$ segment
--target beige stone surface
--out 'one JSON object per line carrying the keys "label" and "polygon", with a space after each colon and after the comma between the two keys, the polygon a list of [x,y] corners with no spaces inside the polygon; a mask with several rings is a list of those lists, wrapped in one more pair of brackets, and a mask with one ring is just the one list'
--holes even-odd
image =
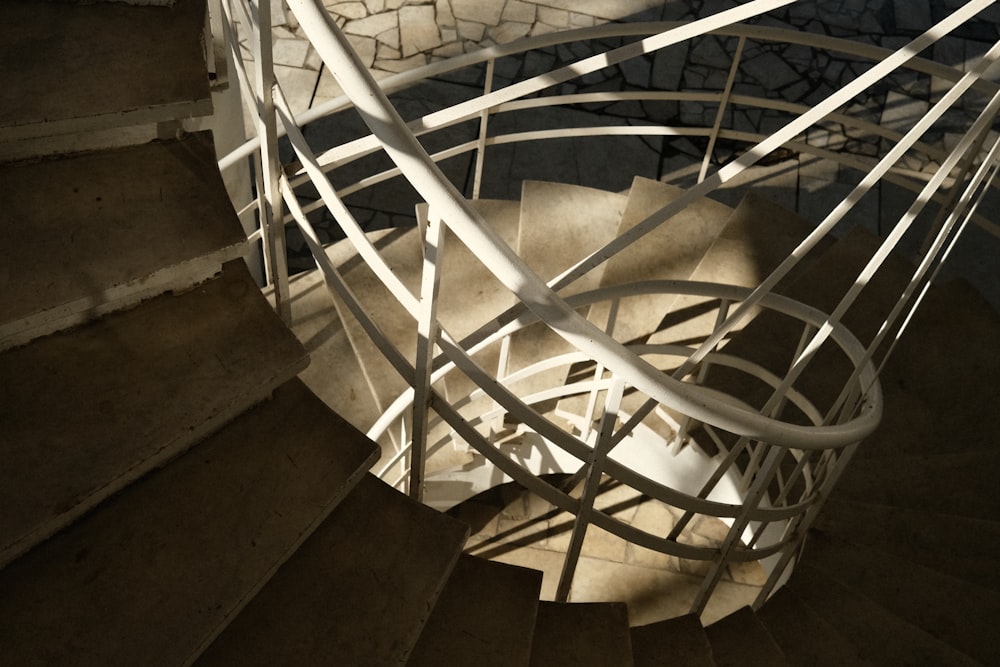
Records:
{"label": "beige stone surface", "polygon": [[395,664],[404,663],[459,556],[468,527],[411,500],[371,476],[366,476],[293,556],[200,659],[199,665],[230,665],[319,664],[334,655],[340,664]]}
{"label": "beige stone surface", "polygon": [[501,667],[529,662],[531,644],[526,638],[532,636],[539,599],[542,572],[463,555],[459,560],[420,637],[406,664],[416,666],[429,666],[470,664]]}
{"label": "beige stone surface", "polygon": [[[128,111],[152,121],[210,112],[209,88],[201,37],[205,16],[205,0],[178,0],[173,7],[135,7],[117,3],[88,4],[0,2],[0,65],[6,72],[18,72],[19,76],[7,77],[0,95],[0,137],[19,135],[42,136],[62,128],[71,131],[78,119],[85,119],[88,129],[126,125],[121,112]],[[59,26],[59,39],[53,39],[52,26]]]}
{"label": "beige stone surface", "polygon": [[616,665],[627,666],[631,664],[631,645],[628,631],[629,621],[627,607],[619,603],[570,603],[542,602],[539,606],[534,632],[530,665],[539,667],[561,663],[597,667],[601,665]]}
{"label": "beige stone surface", "polygon": [[340,501],[378,454],[373,444],[331,412],[297,380],[276,390],[273,398],[248,412],[166,468],[149,475],[103,505],[96,512],[0,572],[0,621],[5,629],[2,645],[5,662],[27,665],[42,660],[52,663],[177,665],[193,659]]}
{"label": "beige stone surface", "polygon": [[47,337],[0,355],[0,375],[8,379],[0,389],[0,417],[5,425],[0,435],[0,454],[5,462],[0,471],[0,562],[12,559],[155,467],[163,464],[264,397],[307,365],[304,350],[273,313],[240,261],[229,264],[223,275],[180,296],[166,295],[84,327]]}
{"label": "beige stone surface", "polygon": [[217,273],[225,261],[241,256],[245,250],[245,238],[219,175],[210,133],[198,133],[181,139],[0,168],[0,182],[8,197],[9,221],[0,250],[0,261],[17,280],[7,281],[0,297],[0,349],[11,339],[17,342],[86,320],[103,311],[131,304],[167,289],[185,289]]}

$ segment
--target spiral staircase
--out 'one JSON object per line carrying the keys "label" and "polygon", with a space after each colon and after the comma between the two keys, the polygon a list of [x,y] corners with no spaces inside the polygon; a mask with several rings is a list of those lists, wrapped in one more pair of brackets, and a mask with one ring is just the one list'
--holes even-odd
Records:
{"label": "spiral staircase", "polygon": [[[317,397],[339,368],[358,364],[371,388],[388,391],[362,348],[364,333],[343,316],[351,357],[319,369],[260,292],[241,259],[246,239],[219,177],[210,135],[174,133],[177,119],[206,113],[209,95],[202,41],[204,3],[178,0],[163,7],[6,2],[0,8],[5,85],[2,130],[7,155],[46,154],[0,166],[0,182],[9,200],[4,233],[0,424],[2,535],[0,560],[0,657],[4,664],[459,664],[696,665],[995,664],[1000,660],[992,626],[1000,614],[996,569],[1000,539],[991,487],[999,471],[989,390],[1000,378],[1000,358],[990,353],[1000,328],[998,315],[962,281],[934,286],[880,377],[887,407],[881,426],[861,447],[813,526],[790,579],[757,609],[744,608],[705,628],[694,614],[631,628],[624,604],[539,601],[541,573],[462,554],[469,526],[407,497],[370,473],[379,447]],[[754,284],[739,262],[721,263],[719,257],[754,257],[757,272],[780,260],[810,227],[771,202],[750,196],[734,209],[707,200],[686,213],[702,221],[689,241],[609,265],[592,287],[632,277]],[[604,201],[589,211],[609,234],[645,216],[636,209],[679,194],[661,183],[638,178],[629,193],[605,193],[562,185],[528,183],[521,202],[480,202],[488,219],[542,275],[558,273],[548,237],[532,238],[533,197],[548,205],[562,197]],[[829,312],[871,250],[873,239],[857,232],[830,244],[790,282],[787,292]],[[730,336],[724,349],[765,364],[794,350],[768,311]],[[853,332],[871,333],[908,278],[907,260],[893,259],[846,322]],[[670,340],[707,334],[698,321],[662,328],[663,313],[641,305],[620,321],[633,337]],[[420,233],[386,233],[402,281],[412,280],[421,254]],[[717,367],[703,379],[712,389],[766,402],[768,393]],[[132,123],[156,124],[156,141],[77,152],[123,135],[114,129]],[[335,246],[327,250],[354,290],[369,285],[364,269]],[[315,273],[293,281],[292,308],[304,307],[320,279]],[[468,316],[468,303],[442,301],[441,321]],[[717,453],[694,424],[691,437],[706,458]],[[597,244],[566,218],[565,239]],[[441,462],[442,475],[476,455]],[[367,396],[353,395],[363,414],[373,415]],[[382,411],[396,388],[370,400]],[[121,82],[143,80],[143,85],[107,85],[110,72]]]}

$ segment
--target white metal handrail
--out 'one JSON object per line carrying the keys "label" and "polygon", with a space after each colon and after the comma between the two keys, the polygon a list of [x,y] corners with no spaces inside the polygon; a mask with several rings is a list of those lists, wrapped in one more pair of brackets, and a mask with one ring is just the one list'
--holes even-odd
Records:
{"label": "white metal handrail", "polygon": [[[271,153],[278,135],[286,132],[301,163],[298,177],[266,169],[259,184],[271,209],[277,184],[293,219],[299,224],[332,289],[338,293],[410,386],[370,433],[377,435],[410,410],[415,444],[408,452],[405,434],[395,463],[412,457],[410,487],[419,495],[430,407],[499,468],[560,507],[577,513],[584,528],[574,533],[566,565],[570,578],[587,523],[605,527],[635,542],[672,553],[677,540],[644,534],[592,508],[599,475],[607,473],[639,489],[653,487],[637,473],[608,455],[652,409],[661,404],[705,424],[704,430],[723,450],[729,446],[721,432],[736,438],[724,461],[697,497],[654,488],[659,498],[693,513],[702,511],[734,520],[723,546],[690,556],[714,562],[694,607],[702,608],[726,562],[780,553],[784,562],[858,443],[876,426],[882,406],[873,354],[934,265],[960,215],[949,216],[899,302],[867,350],[839,322],[922,207],[946,185],[964,179],[1000,105],[998,94],[954,150],[945,154],[922,142],[923,133],[967,91],[996,92],[981,76],[1000,54],[1000,43],[964,76],[914,56],[990,4],[989,0],[973,0],[897,52],[752,26],[730,25],[792,0],[757,0],[702,21],[673,25],[642,40],[497,90],[490,90],[494,58],[565,38],[551,35],[460,59],[461,66],[486,61],[488,73],[484,95],[405,124],[317,0],[289,0],[301,25],[373,134],[315,155],[298,130],[305,121],[349,105],[344,98],[294,119],[279,89],[258,73],[254,105]],[[629,288],[702,292],[727,302],[713,331],[698,349],[625,346],[575,312],[582,300],[560,298],[556,293],[658,227],[682,209],[731,180],[779,147],[795,147],[867,171],[861,183],[772,274],[753,290],[689,283],[646,285],[589,294],[586,298],[623,299]],[[486,147],[519,140],[632,133],[702,135],[710,141],[697,186],[546,284],[521,261],[437,169],[436,160],[477,150],[476,193]],[[631,128],[571,128],[488,136],[488,116],[546,105],[594,101],[601,95],[556,96],[520,99],[557,83],[707,33],[738,35],[742,47],[748,37],[806,43],[870,55],[878,63],[814,108],[731,93],[740,58],[735,56],[725,90],[718,94],[650,93],[640,99],[705,99],[719,104],[714,127],[685,129],[653,124]],[[914,148],[942,162],[913,205],[830,315],[782,302],[772,290],[876,181],[887,180],[916,190],[912,180],[895,176],[898,159]],[[457,367],[499,405],[482,419],[508,413],[579,460],[586,483],[583,497],[576,500],[538,479],[496,451],[458,411],[459,406],[434,393],[431,384]],[[398,279],[355,222],[342,196],[401,173],[432,207],[421,293],[416,295]],[[379,330],[327,258],[293,189],[306,175],[356,248],[413,319],[421,341],[415,362],[408,361]],[[477,366],[471,354],[536,321],[550,327],[577,350],[571,357],[596,361],[598,370],[593,381],[519,397],[509,388],[520,376],[494,378]],[[444,237],[444,222],[521,302],[458,344],[439,324],[434,311]],[[839,113],[839,106],[903,65],[957,82],[909,132],[899,134]],[[780,375],[717,351],[718,344],[758,307],[788,309],[807,327],[790,371]],[[579,390],[607,396],[600,431],[593,447],[554,426],[532,408],[533,402]],[[834,405],[816,408],[793,385],[817,349],[829,340],[836,342],[852,364],[851,376]],[[888,153],[875,162],[820,150],[796,139],[809,127],[839,119],[893,141]],[[681,382],[701,364],[727,365],[756,377],[775,391],[759,411],[703,386]],[[721,128],[721,119],[727,104],[779,109],[794,116],[783,128],[766,137]],[[325,173],[375,150],[384,150],[397,166],[337,192]],[[480,120],[479,138],[430,157],[415,136],[476,118]],[[749,458],[740,468],[746,484],[744,504],[722,507],[707,497],[743,451]],[[707,157],[718,137],[756,144],[730,164],[708,175]],[[635,387],[650,399],[617,430],[614,425],[624,387]],[[962,226],[976,213],[970,193],[996,174],[984,162],[963,194],[952,196],[967,213]],[[646,353],[675,354],[682,360],[672,378],[642,357]],[[780,419],[781,407],[789,401],[810,418],[808,426]],[[393,79],[389,87],[458,65],[452,62]],[[635,25],[581,31],[578,35],[634,34]],[[250,143],[221,162],[228,165],[255,150]],[[783,533],[761,542],[770,524],[783,522]],[[790,498],[796,479],[804,484],[804,496]],[[273,104],[281,123],[266,119]],[[434,359],[435,344],[445,352]],[[273,231],[260,234],[268,243]]]}
{"label": "white metal handrail", "polygon": [[[791,447],[823,445],[836,446],[862,439],[876,427],[881,409],[867,402],[855,420],[841,424],[808,428],[782,422],[724,403],[703,389],[666,377],[618,344],[568,306],[499,238],[441,173],[396,112],[321,5],[310,0],[293,0],[289,3],[315,48],[336,74],[343,90],[354,91],[356,109],[402,172],[431,206],[468,247],[472,247],[495,276],[548,324],[572,345],[615,371],[650,396],[697,419],[749,437]],[[755,1],[716,16],[715,24],[738,21],[773,7],[789,3],[785,0]],[[806,127],[827,113],[829,104],[816,107],[823,110],[765,141],[776,148],[800,132],[798,125]],[[691,202],[725,180],[717,175],[702,184],[709,184],[703,191],[689,190]],[[754,161],[754,151],[737,160],[738,168],[728,171],[736,174]],[[685,28],[683,34],[655,42],[666,46],[692,34],[692,28]],[[706,33],[712,23],[705,23],[700,27]],[[859,92],[849,87],[850,97]],[[884,68],[890,72],[896,63]]]}

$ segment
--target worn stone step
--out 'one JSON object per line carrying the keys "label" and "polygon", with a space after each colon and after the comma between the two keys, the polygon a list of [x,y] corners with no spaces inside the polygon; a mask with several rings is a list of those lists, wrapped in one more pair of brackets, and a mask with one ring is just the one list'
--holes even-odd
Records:
{"label": "worn stone step", "polygon": [[850,466],[844,473],[837,485],[837,497],[841,499],[936,512],[984,520],[995,520],[1000,510],[1000,498],[996,497],[994,478],[1000,471],[1000,454],[993,449],[955,453],[932,454],[923,456],[915,455],[865,459],[865,464]]}
{"label": "worn stone step", "polygon": [[0,653],[8,664],[30,665],[59,664],[94,665],[127,664],[170,665],[187,664],[230,620],[339,502],[377,457],[376,446],[334,414],[296,379],[275,390],[273,398],[255,407],[169,465],[153,473],[103,504],[99,509],[0,572],[0,623],[6,629],[0,639]]}
{"label": "worn stone step", "polygon": [[[8,79],[0,95],[0,140],[6,141],[166,121],[211,113],[211,103],[203,42],[206,12],[206,0],[176,0],[174,7],[135,7],[117,3],[81,4],[11,0],[0,4],[0,70],[19,73]],[[58,39],[54,37],[53,26],[59,26]]]}
{"label": "worn stone step", "polygon": [[[340,297],[333,294],[325,285],[322,273],[318,270],[294,276],[290,282],[292,328],[317,358],[345,368],[344,377],[332,375],[318,363],[305,374],[304,378],[315,391],[344,414],[345,418],[362,430],[368,430],[399,395],[410,386],[385,357]],[[417,345],[417,323],[355,252],[351,242],[343,241],[327,248],[325,252],[366,311],[409,363],[415,364]],[[413,294],[419,295],[423,253],[420,233],[416,227],[374,231],[368,236],[397,276]],[[471,454],[444,446],[428,463],[428,471],[445,470],[468,463]],[[379,441],[390,457],[399,443],[392,440],[400,431],[397,427]],[[444,382],[435,383],[435,390],[445,392]],[[412,433],[408,422],[406,432]]]}
{"label": "worn stone step", "polygon": [[870,599],[851,590],[808,565],[808,558],[797,565],[794,574],[787,585],[800,599],[857,647],[862,658],[875,664],[912,665],[975,665],[980,663],[969,656],[960,652],[877,604]]}
{"label": "worn stone step", "polygon": [[[517,251],[521,258],[543,279],[548,281],[614,238],[626,200],[625,195],[579,186],[526,180],[523,185]],[[556,355],[572,351],[573,347],[545,325],[535,324],[512,337],[508,371],[514,372]],[[565,367],[542,372],[516,385],[518,395],[527,395],[564,384],[568,371]],[[558,293],[563,297],[598,288],[604,268],[599,267]]]}
{"label": "worn stone step", "polygon": [[733,666],[748,667],[756,666],[773,667],[789,663],[778,645],[750,607],[744,607],[705,628],[712,650],[713,659],[719,667]]}
{"label": "worn stone step", "polygon": [[565,603],[542,601],[539,605],[532,646],[531,666],[578,665],[582,667],[626,667],[633,664],[627,606],[622,603]]}
{"label": "worn stone step", "polygon": [[913,438],[896,438],[887,430],[880,431],[887,437],[870,439],[858,453],[863,458],[893,457],[902,454],[934,454],[989,449],[989,444],[995,441],[995,406],[991,400],[984,400],[984,390],[1000,383],[1000,355],[990,354],[1000,333],[1000,315],[967,283],[957,280],[931,288],[898,344],[884,371],[882,381],[886,388],[886,412],[893,411],[893,402],[903,395],[922,404],[933,417],[924,433],[911,431]]}
{"label": "worn stone step", "polygon": [[635,667],[654,667],[665,664],[676,665],[680,667],[714,667],[711,648],[704,628],[696,615],[690,614],[642,626],[633,627],[630,631],[633,656]]}
{"label": "worn stone step", "polygon": [[[695,202],[607,262],[601,281],[601,287],[648,280],[683,280],[689,277],[732,215],[732,209],[711,199],[702,199]],[[676,298],[675,294],[647,296],[625,300],[620,305],[614,333],[616,339],[625,342],[654,332]],[[684,191],[677,187],[636,176],[630,190],[618,231],[618,236],[631,229],[681,195]],[[592,307],[589,318],[603,328],[607,319],[609,308],[605,303]]]}
{"label": "worn stone step", "polygon": [[828,500],[815,525],[819,530],[851,543],[861,544],[936,570],[995,591],[1000,592],[1000,573],[995,564],[1000,558],[1000,524],[994,520],[975,519],[925,510],[852,501],[835,497]]}
{"label": "worn stone step", "polygon": [[879,551],[815,533],[809,540],[804,558],[810,566],[822,571],[830,578],[863,595],[910,623],[958,650],[987,664],[996,664],[1000,658],[1000,650],[995,641],[994,619],[1000,618],[1000,594],[940,572]]}
{"label": "worn stone step", "polygon": [[[460,341],[515,304],[517,299],[464,244],[454,233],[448,233],[445,242],[438,302],[438,319],[455,340]],[[520,218],[520,201],[482,199],[469,202],[471,206],[481,214],[485,222],[512,248],[516,247]],[[477,385],[461,372],[452,372],[443,384],[451,402],[459,401],[477,389]],[[500,344],[490,346],[472,357],[489,374],[496,375],[500,357]],[[464,405],[459,411],[471,421],[492,407],[492,399],[482,398]],[[426,220],[426,206],[418,207],[418,220]],[[489,427],[485,425],[479,428],[485,434]]]}
{"label": "worn stone step", "polygon": [[0,355],[0,423],[0,457],[0,562],[8,562],[154,468],[160,466],[268,395],[270,391],[299,372],[307,362],[304,350],[268,306],[241,260],[228,264],[222,276],[179,296],[165,295],[80,328],[46,337]]}
{"label": "worn stone step", "polygon": [[[715,239],[705,251],[697,265],[690,275],[690,280],[731,284],[747,287],[755,287],[775,269],[812,229],[812,225],[773,202],[750,192],[732,212]],[[679,322],[670,320],[671,326],[662,330],[650,338],[650,342],[683,342],[689,344],[698,344],[713,331],[716,317],[714,310],[705,313],[703,305],[712,301],[699,297],[679,297],[669,306],[672,313],[691,313]],[[790,284],[803,269],[801,264],[793,273],[785,278],[779,287]]]}
{"label": "worn stone step", "polygon": [[9,196],[10,220],[0,250],[7,280],[0,301],[0,350],[130,305],[168,290],[187,288],[219,272],[223,263],[244,254],[247,241],[219,175],[211,133],[201,132],[177,140],[159,141],[144,145],[0,166],[0,183]]}
{"label": "worn stone step", "polygon": [[459,555],[469,527],[414,501],[368,474],[362,480],[198,660],[197,665],[382,665],[403,663],[414,646]]}
{"label": "worn stone step", "polygon": [[857,648],[836,631],[835,627],[828,623],[800,601],[789,588],[784,587],[777,590],[757,612],[757,617],[781,649],[790,664],[822,667],[871,666],[871,663],[861,658]]}
{"label": "worn stone step", "polygon": [[463,554],[456,565],[407,663],[413,666],[472,665],[504,667],[529,664],[531,652],[531,638],[535,622],[542,578],[541,572]]}

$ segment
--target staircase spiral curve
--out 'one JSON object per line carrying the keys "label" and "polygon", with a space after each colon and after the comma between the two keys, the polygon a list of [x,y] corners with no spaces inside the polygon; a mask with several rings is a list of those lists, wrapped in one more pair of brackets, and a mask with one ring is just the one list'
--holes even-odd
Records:
{"label": "staircase spiral curve", "polygon": [[[540,277],[534,286],[506,285],[537,308],[519,310],[508,294],[485,315],[442,283],[422,287],[429,253],[459,246],[458,238],[430,244],[448,213],[433,197],[419,228],[370,234],[394,280],[443,293],[436,315],[456,340],[480,334],[479,358],[504,355],[532,410],[494,411],[495,396],[475,393],[476,364],[453,371],[419,348],[421,331],[410,331],[413,358],[434,390],[421,396],[363,355],[366,329],[342,309],[321,324],[300,316],[332,274],[319,271],[290,280],[287,293],[294,331],[276,314],[243,261],[249,244],[223,183],[210,133],[181,131],[182,121],[209,113],[211,91],[205,65],[205,1],[177,0],[155,6],[13,2],[0,5],[1,61],[13,73],[3,93],[1,181],[9,202],[0,278],[4,284],[0,348],[0,661],[6,664],[664,664],[993,664],[998,658],[991,630],[1000,598],[994,575],[999,542],[991,491],[996,471],[991,404],[982,397],[1000,373],[990,351],[1000,326],[996,311],[963,281],[931,285],[877,379],[865,349],[916,270],[909,260],[889,254],[850,313],[829,321],[881,244],[861,231],[826,240],[774,290],[754,291],[762,277],[777,271],[814,226],[753,193],[732,208],[705,198],[677,215],[688,225],[647,241],[557,294],[544,285],[567,267],[539,232],[540,224],[565,224],[566,243],[603,244],[692,192],[638,177],[627,194],[542,182],[525,182],[521,201],[461,200],[482,227],[461,240],[486,232]],[[698,514],[720,511],[735,524],[727,548],[703,551],[672,538],[680,553],[718,563],[768,543],[767,525],[791,518],[767,556],[790,544],[794,570],[769,596],[704,628],[696,613],[631,628],[625,604],[540,601],[542,573],[462,554],[469,526],[405,495],[372,474],[381,445],[398,450],[409,439],[386,427],[378,444],[319,398],[340,364],[382,394],[353,396],[366,429],[400,397],[450,412],[439,396],[460,396],[448,425],[417,424],[427,442],[446,442],[418,482],[427,492],[487,451],[452,448],[456,425],[469,442],[508,430],[518,437],[546,411],[569,424],[542,432],[587,459],[575,472],[586,482],[611,472]],[[602,451],[602,441],[633,416],[672,456],[695,455],[734,480],[736,500],[718,500],[721,478],[681,492],[615,458],[633,433]],[[556,312],[574,320],[562,331],[595,332],[643,363],[623,366],[531,324]],[[354,297],[379,287],[345,242],[319,251]],[[836,345],[818,348],[803,382],[772,398],[813,333],[826,330]],[[680,369],[677,394],[657,409],[603,370],[623,371],[646,396],[660,393],[661,371]],[[842,450],[781,438],[842,432],[855,427]],[[551,213],[565,200],[590,202],[585,232],[579,214],[560,222]],[[482,278],[458,252],[446,256],[467,286]],[[567,504],[602,526],[602,513],[565,494]],[[748,419],[762,430],[741,431],[733,422],[772,409],[780,418]],[[741,519],[739,504],[754,494],[769,501]],[[261,169],[260,192],[288,176]],[[339,325],[344,349],[320,346]],[[742,302],[749,316],[720,327]],[[729,416],[706,420],[706,404]]]}

